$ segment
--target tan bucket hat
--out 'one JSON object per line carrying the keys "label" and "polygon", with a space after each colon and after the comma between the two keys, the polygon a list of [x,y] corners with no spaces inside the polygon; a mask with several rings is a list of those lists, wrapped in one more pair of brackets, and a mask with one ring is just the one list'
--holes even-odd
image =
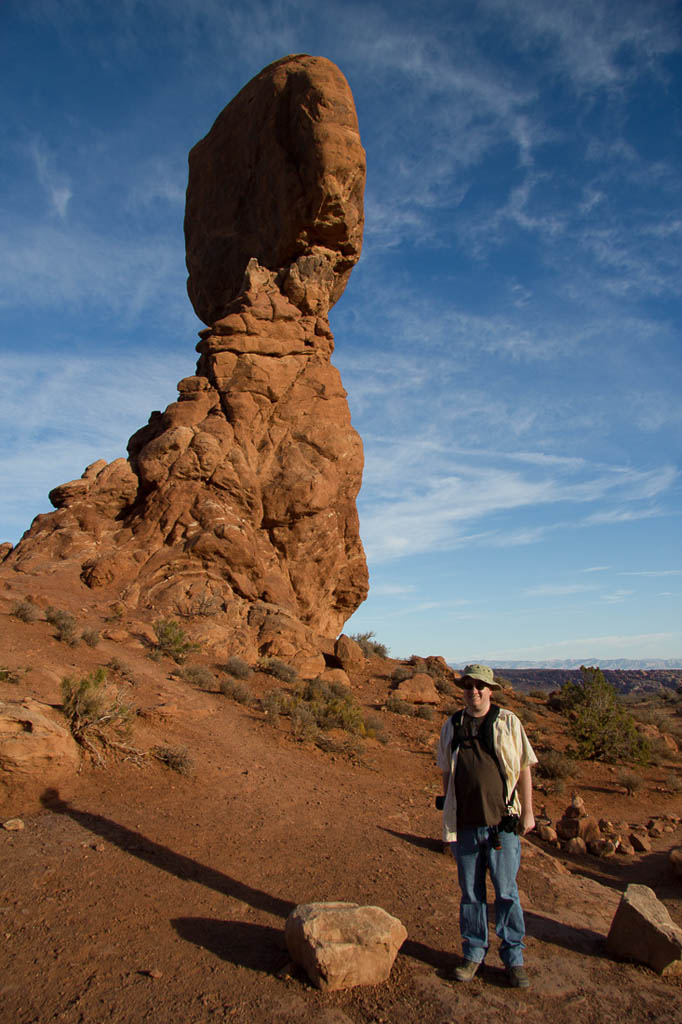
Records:
{"label": "tan bucket hat", "polygon": [[455,681],[460,688],[464,688],[464,683],[467,678],[480,681],[484,683],[492,689],[502,689],[501,685],[495,680],[493,670],[488,666],[480,664],[472,664],[466,666],[461,678]]}

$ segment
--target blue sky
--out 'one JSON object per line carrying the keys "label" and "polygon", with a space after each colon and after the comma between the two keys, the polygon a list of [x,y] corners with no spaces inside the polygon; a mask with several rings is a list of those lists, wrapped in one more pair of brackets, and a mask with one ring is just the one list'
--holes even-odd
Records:
{"label": "blue sky", "polygon": [[0,539],[16,541],[36,513],[49,510],[48,489],[77,476],[95,459],[119,457],[130,434],[175,398],[175,382],[193,371],[198,322],[186,297],[182,225],[188,151],[241,86],[269,62],[294,51],[323,55],[337,62],[352,86],[368,161],[364,254],[331,318],[339,366],[367,458],[359,506],[371,577],[371,594],[346,631],[372,630],[397,655],[440,653],[450,659],[681,658],[682,250],[682,12],[677,2],[641,0],[494,0],[356,3],[297,0],[124,0],[108,5],[79,0],[5,0],[0,7],[0,58],[5,83],[0,98],[0,385]]}

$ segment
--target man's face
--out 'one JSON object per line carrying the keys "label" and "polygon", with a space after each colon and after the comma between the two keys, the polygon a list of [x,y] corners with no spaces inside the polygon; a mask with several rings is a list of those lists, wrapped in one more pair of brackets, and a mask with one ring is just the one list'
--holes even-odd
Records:
{"label": "man's face", "polygon": [[472,717],[481,717],[487,714],[490,707],[491,697],[491,688],[477,680],[467,679],[463,690],[466,710]]}

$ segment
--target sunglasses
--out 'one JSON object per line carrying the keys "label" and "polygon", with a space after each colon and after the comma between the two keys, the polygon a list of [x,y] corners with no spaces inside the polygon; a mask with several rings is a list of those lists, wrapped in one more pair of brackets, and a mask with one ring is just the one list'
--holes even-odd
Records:
{"label": "sunglasses", "polygon": [[479,692],[485,689],[489,685],[481,681],[477,681],[475,682],[471,681],[471,682],[464,683],[462,687],[464,690],[471,691],[474,689],[478,690]]}

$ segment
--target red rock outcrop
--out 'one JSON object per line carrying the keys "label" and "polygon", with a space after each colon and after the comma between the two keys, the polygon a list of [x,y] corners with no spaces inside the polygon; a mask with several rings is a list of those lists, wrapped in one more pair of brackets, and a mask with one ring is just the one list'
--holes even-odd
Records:
{"label": "red rock outcrop", "polygon": [[210,610],[225,642],[245,652],[310,657],[317,636],[335,636],[367,594],[368,580],[355,503],[363,467],[362,443],[351,425],[345,390],[330,358],[334,347],[326,312],[342,292],[361,247],[364,160],[351,93],[338,68],[322,58],[295,55],[265,68],[222,112],[208,136],[192,150],[185,222],[190,295],[197,311],[212,326],[200,332],[197,372],[178,383],[179,398],[129,439],[127,459],[92,464],[79,480],[56,487],[49,496],[58,511],[37,517],[22,541],[6,558],[3,566],[35,574],[71,565],[90,588],[110,588],[129,605],[190,613]]}

